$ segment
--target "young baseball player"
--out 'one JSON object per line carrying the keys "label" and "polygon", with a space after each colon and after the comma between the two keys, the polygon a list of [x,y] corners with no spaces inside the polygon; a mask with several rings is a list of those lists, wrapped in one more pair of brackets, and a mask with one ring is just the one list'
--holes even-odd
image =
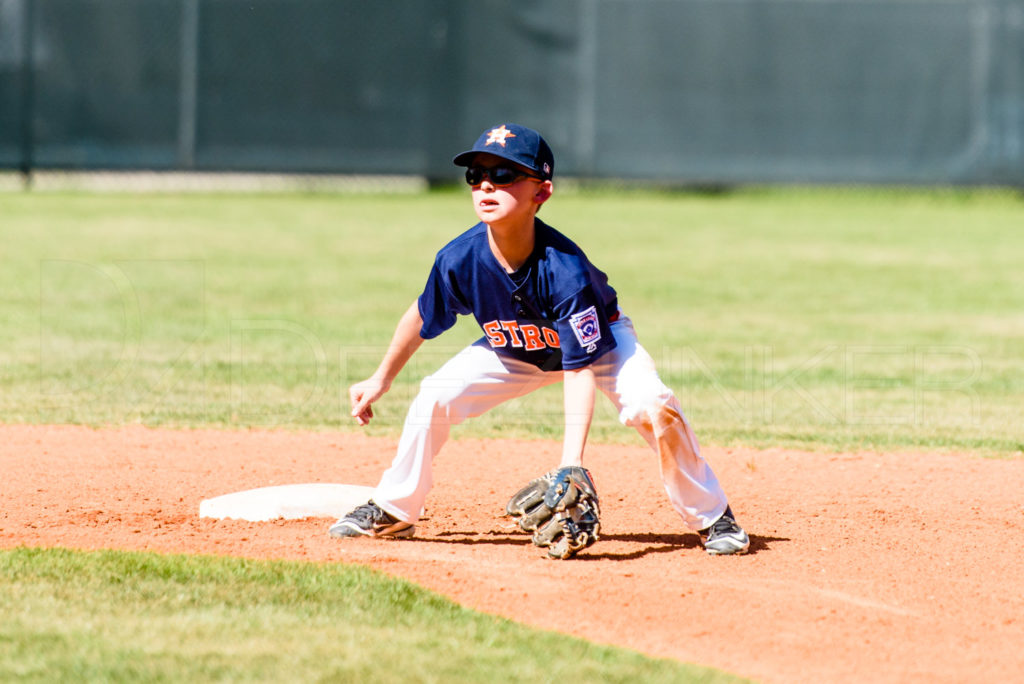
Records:
{"label": "young baseball player", "polygon": [[[673,392],[660,380],[649,352],[640,345],[630,319],[619,309],[615,290],[575,243],[536,217],[540,207],[552,196],[554,161],[550,147],[536,131],[510,122],[487,129],[470,149],[454,157],[454,164],[464,166],[478,223],[443,247],[437,254],[423,292],[401,317],[387,352],[373,376],[350,387],[351,415],[363,426],[373,417],[372,404],[389,390],[394,379],[425,339],[433,339],[453,326],[458,315],[473,314],[484,335],[424,380],[408,412],[395,458],[376,486],[372,500],[336,522],[328,531],[333,537],[374,536],[411,537],[432,484],[432,461],[449,436],[450,426],[551,383],[563,381],[565,428],[560,466],[581,471],[597,388],[615,404],[622,422],[637,429],[659,457],[664,486],[670,501],[686,526],[698,532],[708,554],[746,553],[750,540],[735,520],[719,482],[700,452],[697,440]],[[594,491],[588,473],[580,490]]]}

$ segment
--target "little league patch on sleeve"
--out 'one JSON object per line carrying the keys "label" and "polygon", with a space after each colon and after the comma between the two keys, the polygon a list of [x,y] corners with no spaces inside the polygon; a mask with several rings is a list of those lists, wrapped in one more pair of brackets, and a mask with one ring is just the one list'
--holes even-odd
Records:
{"label": "little league patch on sleeve", "polygon": [[569,323],[581,347],[585,348],[587,352],[592,352],[596,350],[597,344],[601,338],[599,321],[595,305],[577,314],[570,316]]}

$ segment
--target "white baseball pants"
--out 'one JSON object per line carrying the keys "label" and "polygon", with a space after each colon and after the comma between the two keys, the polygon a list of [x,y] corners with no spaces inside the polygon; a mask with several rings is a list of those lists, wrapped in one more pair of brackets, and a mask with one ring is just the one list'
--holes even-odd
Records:
{"label": "white baseball pants", "polygon": [[[562,379],[562,372],[544,372],[532,365],[497,354],[490,348],[471,344],[422,381],[419,393],[409,408],[395,458],[375,489],[373,500],[385,511],[401,520],[414,523],[421,514],[432,483],[432,461],[450,435],[450,427],[504,403]],[[593,363],[598,388],[613,401],[622,423],[636,428],[659,456],[662,479],[670,502],[688,527],[694,530],[708,528],[727,508],[727,499],[714,473],[701,455],[698,442],[672,391],[660,380],[652,358],[639,343],[631,321],[624,315],[610,325],[618,346]]]}

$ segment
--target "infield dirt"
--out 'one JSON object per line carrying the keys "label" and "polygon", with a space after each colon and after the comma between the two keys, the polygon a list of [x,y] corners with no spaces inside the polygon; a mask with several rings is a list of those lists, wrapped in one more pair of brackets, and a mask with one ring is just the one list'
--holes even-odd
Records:
{"label": "infield dirt", "polygon": [[549,561],[502,514],[507,497],[526,481],[556,464],[561,446],[552,442],[460,440],[449,442],[435,462],[435,486],[414,540],[330,539],[325,519],[252,523],[198,518],[200,500],[232,491],[279,484],[330,482],[373,485],[392,457],[395,441],[357,434],[268,431],[172,431],[135,427],[104,429],[64,426],[0,426],[0,547],[35,546],[86,549],[108,548],[363,564],[411,580],[467,606],[529,624],[664,657],[705,664],[765,682],[971,682],[1016,680],[1024,670],[1024,574],[1019,547],[1024,528],[1024,460],[986,460],[969,455],[884,453],[835,454],[704,448],[752,542],[751,555],[710,558],[670,509],[658,475],[656,458],[643,446],[589,446],[587,460],[602,498],[603,539],[571,561]]}

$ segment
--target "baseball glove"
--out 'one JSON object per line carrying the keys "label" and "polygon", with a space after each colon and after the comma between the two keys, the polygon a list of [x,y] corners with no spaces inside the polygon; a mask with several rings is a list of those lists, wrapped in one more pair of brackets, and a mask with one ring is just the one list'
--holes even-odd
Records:
{"label": "baseball glove", "polygon": [[599,502],[593,479],[587,469],[576,466],[561,468],[534,479],[514,495],[507,504],[506,513],[518,519],[518,525],[522,530],[533,533],[532,540],[537,547],[546,547],[548,557],[556,559],[567,559],[597,541],[600,528]]}

